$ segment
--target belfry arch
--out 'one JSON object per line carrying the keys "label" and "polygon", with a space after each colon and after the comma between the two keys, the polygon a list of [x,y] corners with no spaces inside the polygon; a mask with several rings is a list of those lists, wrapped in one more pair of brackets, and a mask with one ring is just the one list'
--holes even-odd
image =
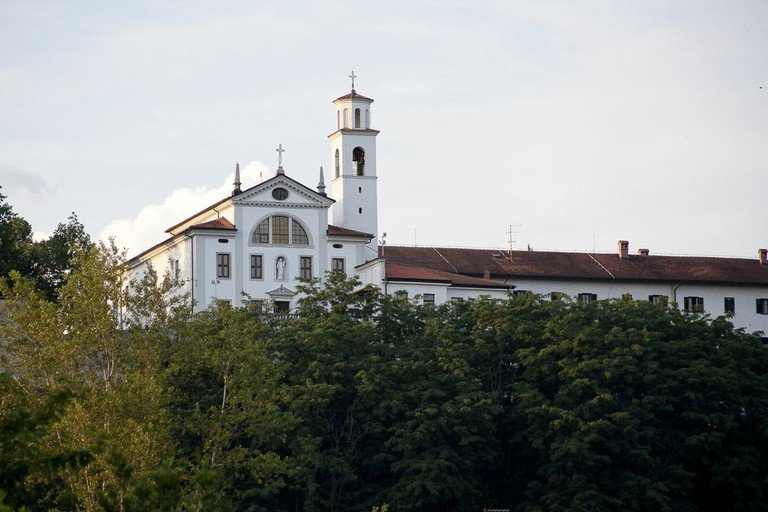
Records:
{"label": "belfry arch", "polygon": [[365,165],[365,152],[363,148],[359,147],[354,148],[352,154],[352,160],[354,165],[355,171],[355,176],[365,176],[365,171],[364,169]]}

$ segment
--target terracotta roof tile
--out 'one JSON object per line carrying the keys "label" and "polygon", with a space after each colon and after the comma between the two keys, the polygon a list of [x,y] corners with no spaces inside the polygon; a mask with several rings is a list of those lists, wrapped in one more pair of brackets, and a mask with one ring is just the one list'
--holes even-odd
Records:
{"label": "terracotta roof tile", "polygon": [[228,219],[224,218],[217,218],[217,219],[193,225],[188,229],[205,229],[232,230],[236,230],[236,228]]}
{"label": "terracotta roof tile", "polygon": [[334,102],[341,100],[349,99],[366,101],[373,102],[374,100],[359,94],[353,89],[350,93],[339,97],[334,100]]}
{"label": "terracotta roof tile", "polygon": [[372,239],[374,235],[367,233],[359,231],[337,226],[331,225],[329,223],[327,230],[327,236],[335,236],[358,237]]}
{"label": "terracotta roof tile", "polygon": [[752,285],[768,285],[768,266],[760,265],[757,259],[673,256],[631,255],[626,259],[619,258],[617,254],[596,254],[534,251],[507,251],[480,249],[384,246],[379,252],[388,262],[415,266],[439,271],[462,274],[474,277],[489,276],[495,278],[555,278],[571,280],[616,280],[654,282],[689,282]]}
{"label": "terracotta roof tile", "polygon": [[495,288],[507,289],[511,288],[511,285],[491,280],[472,277],[414,266],[386,261],[385,264],[385,272],[387,280],[400,281],[437,282],[460,287]]}

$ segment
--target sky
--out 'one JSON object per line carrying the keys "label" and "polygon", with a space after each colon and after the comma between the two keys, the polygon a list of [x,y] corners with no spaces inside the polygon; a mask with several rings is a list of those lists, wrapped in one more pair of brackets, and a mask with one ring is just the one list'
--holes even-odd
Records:
{"label": "sky", "polygon": [[285,173],[310,187],[316,186],[319,166],[331,169],[329,134],[336,128],[332,100],[350,91],[349,70],[355,69],[357,92],[373,98],[372,127],[381,130],[377,142],[380,229],[389,244],[506,248],[511,224],[515,249],[613,252],[619,239],[630,240],[630,251],[648,247],[652,253],[756,257],[757,248],[768,246],[768,8],[766,0],[659,0],[355,1],[70,1],[0,0],[0,191],[42,238],[74,211],[92,237],[112,237],[132,255],[165,238],[164,229],[230,193],[235,163],[240,161],[245,186],[271,177],[277,165],[276,145],[283,144]]}

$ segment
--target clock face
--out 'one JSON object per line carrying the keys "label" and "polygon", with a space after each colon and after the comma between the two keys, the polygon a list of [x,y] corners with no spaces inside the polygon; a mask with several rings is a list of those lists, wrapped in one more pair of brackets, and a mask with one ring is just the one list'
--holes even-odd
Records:
{"label": "clock face", "polygon": [[287,199],[288,195],[288,191],[286,189],[282,188],[276,188],[272,191],[272,195],[275,199],[279,200],[283,200]]}

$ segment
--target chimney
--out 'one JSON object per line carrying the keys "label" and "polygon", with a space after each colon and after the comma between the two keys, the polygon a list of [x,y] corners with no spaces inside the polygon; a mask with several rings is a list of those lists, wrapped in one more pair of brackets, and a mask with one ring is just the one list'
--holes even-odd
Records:
{"label": "chimney", "polygon": [[618,254],[621,259],[628,259],[629,247],[629,242],[625,240],[619,240],[618,243]]}
{"label": "chimney", "polygon": [[768,265],[768,249],[763,248],[758,250],[758,255],[759,261],[761,265]]}
{"label": "chimney", "polygon": [[640,248],[642,249],[638,249],[638,254],[644,256],[648,256],[649,254],[649,249],[645,248]]}
{"label": "chimney", "polygon": [[486,279],[490,279],[491,274],[489,270],[485,269],[483,273],[483,278]]}

